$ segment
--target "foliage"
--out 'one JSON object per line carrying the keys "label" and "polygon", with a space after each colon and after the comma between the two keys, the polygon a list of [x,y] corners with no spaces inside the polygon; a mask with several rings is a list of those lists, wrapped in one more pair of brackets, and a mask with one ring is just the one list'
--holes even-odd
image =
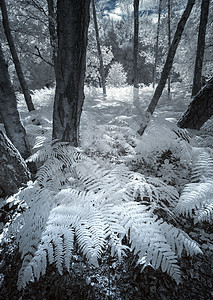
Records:
{"label": "foliage", "polygon": [[178,213],[182,214],[187,216],[194,217],[194,221],[195,223],[199,222],[204,221],[212,222],[213,218],[213,160],[210,154],[206,151],[195,155],[195,161],[194,166],[192,172],[192,182],[185,186],[180,198],[176,209]]}
{"label": "foliage", "polygon": [[127,76],[121,63],[116,62],[111,65],[111,66],[106,80],[108,85],[117,86],[121,86],[125,84],[126,82],[126,78]]}
{"label": "foliage", "polygon": [[[16,194],[10,201],[17,201],[23,206],[23,200],[25,212],[14,220],[12,228],[16,235],[23,261],[19,276],[18,284],[19,288],[24,288],[27,282],[37,279],[46,272],[47,258],[50,264],[54,262],[61,275],[64,267],[69,271],[75,239],[81,252],[93,266],[97,266],[107,242],[111,248],[111,256],[117,256],[120,261],[127,250],[132,250],[143,270],[148,264],[155,268],[161,267],[162,271],[166,272],[178,282],[180,281],[180,270],[177,264],[177,257],[180,257],[184,247],[189,255],[201,252],[197,244],[185,233],[157,217],[153,211],[158,207],[173,208],[177,200],[177,196],[172,188],[153,178],[147,178],[138,173],[130,171],[122,164],[110,169],[102,167],[92,160],[82,154],[77,150],[65,144],[54,143],[50,149],[44,149],[42,154],[31,159],[47,159],[38,172],[36,182],[31,184],[25,189]],[[124,243],[124,236],[129,243]]]}
{"label": "foliage", "polygon": [[[41,88],[45,86],[51,86],[54,81],[54,68],[47,63],[51,63],[51,50],[49,38],[48,23],[48,14],[46,1],[44,2],[39,0],[35,1],[25,1],[19,0],[14,3],[14,1],[8,1],[8,14],[12,33],[20,61],[21,62],[26,79],[31,89]],[[8,50],[8,46],[4,38],[5,55],[8,62],[11,78],[16,89],[19,90],[19,85],[14,66]]]}

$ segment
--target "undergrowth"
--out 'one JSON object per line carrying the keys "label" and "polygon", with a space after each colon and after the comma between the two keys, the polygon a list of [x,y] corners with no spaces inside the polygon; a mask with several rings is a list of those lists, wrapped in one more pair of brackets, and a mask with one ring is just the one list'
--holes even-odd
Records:
{"label": "undergrowth", "polygon": [[213,210],[212,194],[213,190],[212,180],[213,168],[212,149],[204,147],[199,140],[192,137],[185,130],[179,129],[173,122],[152,120],[141,138],[137,133],[137,123],[134,118],[123,116],[116,117],[106,124],[98,125],[95,121],[91,122],[87,111],[84,116],[81,138],[81,145],[79,149],[71,147],[65,143],[51,142],[49,132],[50,122],[44,118],[33,118],[26,120],[29,126],[33,126],[33,130],[29,129],[34,153],[28,160],[35,162],[39,168],[35,182],[29,182],[28,187],[21,190],[6,201],[11,205],[16,204],[22,213],[15,214],[13,220],[5,228],[5,241],[9,236],[14,236],[19,247],[22,259],[22,266],[19,272],[18,285],[19,289],[24,288],[28,282],[38,280],[46,271],[47,265],[54,263],[61,275],[65,267],[69,272],[72,259],[72,250],[75,246],[91,265],[97,267],[101,261],[104,251],[109,246],[111,250],[111,256],[121,260],[129,251],[133,253],[142,270],[147,266],[167,272],[177,283],[181,282],[181,272],[178,261],[184,251],[189,255],[202,253],[198,244],[189,237],[184,231],[173,225],[176,219],[182,214],[193,218],[195,223],[201,221],[212,222]]}

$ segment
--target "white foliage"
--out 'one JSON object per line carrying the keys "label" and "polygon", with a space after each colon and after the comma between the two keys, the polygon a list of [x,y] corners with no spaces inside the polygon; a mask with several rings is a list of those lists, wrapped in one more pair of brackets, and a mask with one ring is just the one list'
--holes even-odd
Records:
{"label": "white foliage", "polygon": [[115,62],[111,65],[107,78],[107,80],[106,81],[108,85],[116,86],[120,86],[125,85],[127,77],[126,72],[125,72],[123,67],[121,63]]}
{"label": "white foliage", "polygon": [[211,222],[213,218],[213,160],[211,156],[208,152],[204,151],[199,153],[201,151],[196,151],[197,155],[195,155],[195,161],[194,166],[192,172],[192,182],[186,185],[179,200],[176,210],[179,214],[181,214],[192,217],[195,213],[195,220],[194,218],[195,223],[199,221],[206,221]]}
{"label": "white foliage", "polygon": [[[19,288],[24,288],[29,281],[38,280],[41,274],[45,274],[48,261],[55,264],[61,275],[64,267],[69,271],[72,258],[72,252],[75,237],[79,248],[88,261],[88,262],[97,267],[107,243],[111,246],[111,255],[116,255],[120,261],[128,248],[122,241],[125,236],[130,243],[130,248],[138,258],[138,262],[143,268],[150,264],[155,268],[159,267],[173,277],[178,284],[180,280],[180,269],[177,263],[177,255],[181,254],[183,247],[187,248],[190,255],[200,252],[199,247],[187,236],[174,227],[158,219],[153,212],[156,207],[174,207],[177,201],[177,194],[174,188],[168,186],[158,179],[144,177],[142,174],[131,171],[125,166],[121,164],[109,169],[100,166],[96,162],[82,154],[77,150],[65,144],[54,144],[47,156],[47,160],[38,172],[37,181],[14,197],[26,202],[26,210],[13,222],[13,230],[17,230],[17,238],[23,261],[19,275],[18,284]],[[67,180],[57,182],[55,178],[64,176]]]}

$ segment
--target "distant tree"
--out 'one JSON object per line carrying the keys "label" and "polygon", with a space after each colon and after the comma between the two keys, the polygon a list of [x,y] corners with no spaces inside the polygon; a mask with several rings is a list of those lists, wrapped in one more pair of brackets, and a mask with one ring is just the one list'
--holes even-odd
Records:
{"label": "distant tree", "polygon": [[103,91],[103,95],[106,95],[106,84],[105,79],[104,66],[102,53],[100,43],[99,31],[98,26],[96,12],[95,4],[95,0],[92,0],[92,2],[93,18],[94,24],[96,37],[97,47],[98,54],[100,67],[99,73],[100,71],[101,82]]}
{"label": "distant tree", "polygon": [[90,0],[57,0],[57,22],[58,44],[56,71],[56,88],[54,104],[53,119],[53,139],[57,139],[61,141],[69,142],[72,146],[78,146],[79,136],[79,130],[80,120],[84,98],[84,82],[86,63],[87,31],[88,33]]}
{"label": "distant tree", "polygon": [[157,31],[155,47],[154,54],[155,62],[154,60],[153,75],[153,87],[155,87],[156,81],[156,74],[158,59],[159,43],[160,24],[161,16],[162,4],[162,0],[159,0],[158,15],[158,20]]}
{"label": "distant tree", "polygon": [[202,86],[202,70],[203,62],[205,47],[205,42],[206,30],[208,19],[209,8],[210,0],[202,0],[201,9],[200,20],[198,37],[197,46],[196,60],[195,64],[194,75],[192,91],[192,96],[196,95],[198,93]]}
{"label": "distant tree", "polygon": [[126,84],[126,77],[127,77],[123,67],[121,63],[115,62],[111,65],[111,67],[109,71],[107,79],[107,83],[108,85],[120,87]]}
{"label": "distant tree", "polygon": [[11,53],[15,67],[17,74],[24,96],[29,112],[35,109],[33,104],[31,96],[22,70],[21,64],[19,60],[15,46],[11,32],[10,27],[7,10],[5,2],[5,0],[0,0],[1,12],[2,10],[3,25],[5,33]]}
{"label": "distant tree", "polygon": [[[164,88],[170,72],[172,67],[173,62],[178,45],[181,39],[182,34],[184,30],[185,25],[190,15],[192,9],[195,3],[195,0],[188,0],[187,6],[186,7],[179,22],[173,39],[167,57],[164,67],[162,71],[160,79],[150,103],[147,109],[147,114],[148,116],[152,115],[162,94]],[[146,119],[141,125],[139,130],[138,131],[139,134],[142,135],[144,131],[147,126],[148,122]]]}
{"label": "distant tree", "polygon": [[138,58],[139,40],[139,0],[134,0],[134,36],[133,53],[133,82],[134,88],[138,89],[139,85],[138,68]]}
{"label": "distant tree", "polygon": [[16,148],[18,149],[23,158],[27,158],[30,154],[30,151],[27,139],[25,130],[20,120],[19,114],[17,108],[17,103],[15,94],[13,88],[11,84],[9,75],[8,71],[8,67],[4,59],[2,49],[0,44],[0,113],[2,121],[3,121],[6,132],[7,135]]}

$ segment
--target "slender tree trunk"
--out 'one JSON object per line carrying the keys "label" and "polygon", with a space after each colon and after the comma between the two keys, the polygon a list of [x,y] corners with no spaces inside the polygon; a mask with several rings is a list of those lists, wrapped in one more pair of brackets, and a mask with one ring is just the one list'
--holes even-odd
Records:
{"label": "slender tree trunk", "polygon": [[16,71],[25,99],[29,112],[35,109],[33,104],[31,96],[26,82],[24,76],[20,62],[18,57],[13,39],[11,32],[10,27],[5,0],[0,0],[1,12],[2,10],[3,25],[5,33],[8,43],[11,53],[15,67]]}
{"label": "slender tree trunk", "polygon": [[88,33],[90,0],[58,0],[57,5],[57,21],[58,43],[58,47],[56,73],[56,89],[53,116],[53,139],[69,142],[72,146],[78,146],[79,136],[79,130],[80,120],[84,98],[84,82],[86,63],[87,31]]}
{"label": "slender tree trunk", "polygon": [[[181,39],[182,34],[186,23],[190,15],[192,9],[195,3],[195,0],[188,0],[188,1],[187,5],[179,22],[173,39],[167,57],[164,67],[162,71],[160,80],[156,88],[152,99],[147,109],[147,114],[152,115],[162,94],[164,88],[170,72],[172,67],[173,62],[178,45]],[[139,134],[142,135],[144,131],[148,124],[143,123],[138,131]]]}
{"label": "slender tree trunk", "polygon": [[213,115],[213,76],[202,89],[195,95],[193,100],[190,104],[188,108],[184,113],[180,120],[178,122],[178,126],[182,128],[199,129],[200,129],[203,124]]}
{"label": "slender tree trunk", "polygon": [[100,43],[99,33],[97,20],[95,4],[95,0],[92,0],[93,16],[95,30],[96,36],[97,48],[99,60],[100,66],[100,70],[101,82],[103,91],[103,95],[106,95],[106,87],[105,78],[104,69],[103,58],[101,50]]}
{"label": "slender tree trunk", "polygon": [[194,96],[198,93],[202,86],[202,69],[204,53],[205,48],[205,44],[206,28],[208,20],[209,6],[210,0],[202,0],[201,9],[200,20],[198,37],[197,48],[196,60],[195,65],[193,83],[192,92],[192,96]]}
{"label": "slender tree trunk", "polygon": [[138,55],[139,43],[138,39],[139,33],[139,0],[134,0],[134,37],[133,54],[133,84],[134,88],[139,88],[139,84],[138,69]]}
{"label": "slender tree trunk", "polygon": [[52,49],[52,60],[54,65],[55,73],[56,73],[57,48],[57,29],[56,18],[56,14],[54,4],[54,0],[47,0],[48,8],[48,13],[49,17],[48,20],[49,24],[50,42]]}
{"label": "slender tree trunk", "polygon": [[8,71],[8,67],[4,59],[2,49],[0,44],[0,112],[4,125],[7,135],[14,145],[19,151],[23,158],[27,158],[30,154],[29,146],[27,141],[26,134],[25,130],[22,125],[17,108],[17,104],[15,94],[12,87],[10,80]]}
{"label": "slender tree trunk", "polygon": [[158,55],[159,41],[160,25],[161,14],[162,6],[162,0],[159,0],[158,18],[157,32],[155,48],[155,59],[153,71],[153,88],[155,87],[156,81],[156,72],[158,60]]}
{"label": "slender tree trunk", "polygon": [[[171,43],[171,5],[170,0],[168,0],[168,49],[170,49]],[[168,99],[171,100],[171,77],[169,73],[168,80]]]}

